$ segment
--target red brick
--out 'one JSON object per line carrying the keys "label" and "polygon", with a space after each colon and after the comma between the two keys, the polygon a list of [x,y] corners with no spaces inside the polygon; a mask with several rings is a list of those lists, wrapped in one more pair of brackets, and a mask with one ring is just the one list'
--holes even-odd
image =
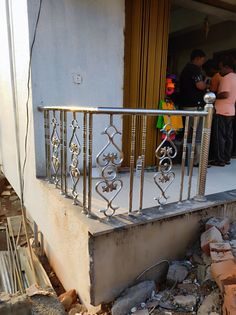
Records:
{"label": "red brick", "polygon": [[212,261],[213,262],[219,262],[227,260],[234,260],[234,256],[233,256],[231,251],[221,252],[211,251],[210,254]]}
{"label": "red brick", "polygon": [[226,315],[235,315],[236,313],[236,285],[234,284],[230,285],[226,285],[224,289],[225,289],[224,299],[223,310],[223,314]]}
{"label": "red brick", "polygon": [[202,233],[201,238],[201,247],[204,252],[209,255],[210,253],[210,243],[219,243],[223,242],[223,240],[221,234],[217,228],[215,227],[213,227]]}
{"label": "red brick", "polygon": [[225,261],[214,263],[211,264],[211,272],[212,276],[216,282],[222,292],[224,292],[224,286],[230,284],[236,284],[236,265],[234,261],[235,260],[227,260]]}
{"label": "red brick", "polygon": [[222,242],[224,243],[210,243],[210,251],[221,252],[232,251],[232,249],[229,243],[228,243]]}
{"label": "red brick", "polygon": [[213,227],[213,226],[217,228],[222,234],[223,235],[227,233],[229,231],[230,223],[228,218],[214,218],[216,217],[209,219],[206,223],[206,227],[205,225],[206,230],[207,230]]}

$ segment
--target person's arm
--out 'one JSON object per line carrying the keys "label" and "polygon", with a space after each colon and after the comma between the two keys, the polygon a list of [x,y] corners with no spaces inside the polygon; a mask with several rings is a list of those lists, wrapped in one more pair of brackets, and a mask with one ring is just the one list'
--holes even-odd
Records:
{"label": "person's arm", "polygon": [[229,92],[225,91],[218,93],[216,97],[218,99],[225,99],[229,97]]}
{"label": "person's arm", "polygon": [[193,75],[193,79],[195,83],[196,88],[199,90],[205,90],[207,86],[205,82],[203,80],[202,74],[200,73],[196,73]]}
{"label": "person's arm", "polygon": [[217,93],[217,91],[218,91],[221,78],[220,74],[218,73],[217,73],[212,77],[211,82],[210,89],[212,92]]}
{"label": "person's arm", "polygon": [[207,87],[206,83],[204,81],[200,81],[195,83],[197,88],[197,89],[201,90],[205,90]]}

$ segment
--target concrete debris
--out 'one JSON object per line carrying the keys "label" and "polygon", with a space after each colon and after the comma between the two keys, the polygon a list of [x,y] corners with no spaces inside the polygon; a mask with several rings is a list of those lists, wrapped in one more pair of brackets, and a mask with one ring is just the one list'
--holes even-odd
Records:
{"label": "concrete debris", "polygon": [[196,294],[194,293],[198,292],[199,287],[200,286],[194,283],[180,283],[182,284],[178,284],[178,288],[180,291],[181,292],[185,294],[185,295],[188,294]]}
{"label": "concrete debris", "polygon": [[132,314],[136,312],[137,312],[137,307],[133,307],[132,309],[131,307],[131,312]]}
{"label": "concrete debris", "polygon": [[221,305],[220,297],[220,293],[218,290],[213,292],[207,296],[205,298],[200,306],[198,310],[197,315],[204,315],[209,314],[212,312],[214,312],[220,310],[220,303]]}
{"label": "concrete debris", "polygon": [[132,314],[134,315],[149,315],[149,313],[147,309],[143,309],[145,310],[137,310],[137,311]]}
{"label": "concrete debris", "polygon": [[222,234],[223,235],[227,234],[229,231],[230,223],[228,218],[227,217],[223,218],[219,218],[213,217],[214,218],[210,218],[206,223],[206,230],[207,230],[213,227],[216,227]]}
{"label": "concrete debris", "polygon": [[204,262],[205,267],[206,266],[210,266],[212,261],[211,262],[211,258],[207,255],[208,254],[202,253],[202,258]]}
{"label": "concrete debris", "polygon": [[159,305],[159,301],[157,300],[150,300],[152,301],[148,301],[146,305],[148,309],[149,308],[155,308]]}
{"label": "concrete debris", "polygon": [[223,239],[220,231],[214,226],[212,227],[206,231],[201,235],[201,247],[204,253],[205,252],[208,256],[210,253],[210,243],[219,243],[223,242]]}
{"label": "concrete debris", "polygon": [[202,257],[200,257],[197,253],[193,253],[192,260],[193,263],[201,265],[204,265],[204,261]]}
{"label": "concrete debris", "polygon": [[[157,286],[163,290],[152,293],[147,301],[143,298],[138,301],[133,300],[127,295],[123,296],[121,301],[122,307],[116,312],[119,299],[115,303],[112,310],[112,315],[139,314],[167,315],[186,314],[188,313],[200,315],[217,315],[221,314],[222,302],[222,293],[224,296],[223,315],[236,314],[236,274],[236,263],[233,256],[236,252],[236,224],[235,227],[235,239],[224,241],[222,235],[232,235],[232,229],[227,218],[211,218],[206,225],[206,231],[201,234],[201,243],[196,242],[192,249],[189,249],[186,255],[188,260],[170,262],[165,284]],[[126,306],[130,302],[129,307]],[[141,302],[146,302],[142,304],[141,308]]]}
{"label": "concrete debris", "polygon": [[153,291],[156,287],[154,281],[144,281],[136,285],[125,290],[124,294],[116,300],[112,308],[112,315],[124,315],[130,312],[130,311],[133,307],[138,306],[143,302],[144,302],[149,298],[150,298]]}
{"label": "concrete debris", "polygon": [[9,191],[3,191],[1,194],[1,196],[10,196],[11,194],[11,192]]}
{"label": "concrete debris", "polygon": [[30,298],[25,294],[14,294],[0,293],[0,314],[9,315],[66,315],[63,309],[61,304],[58,300],[56,296],[42,296],[38,295]]}
{"label": "concrete debris", "polygon": [[41,288],[40,287],[39,285],[35,284],[32,285],[28,288],[26,288],[26,294],[30,297],[36,295],[41,295],[52,296],[54,295],[52,291],[45,290]]}
{"label": "concrete debris", "polygon": [[232,240],[236,240],[236,221],[234,222],[232,222],[230,226],[229,233],[229,238]]}
{"label": "concrete debris", "polygon": [[191,309],[195,307],[197,302],[197,300],[195,296],[193,295],[178,295],[174,297],[174,304],[176,304],[181,307],[185,308],[189,308]]}
{"label": "concrete debris", "polygon": [[188,274],[188,268],[178,263],[174,263],[170,265],[167,275],[167,281],[175,283],[176,282],[180,283],[186,278]]}
{"label": "concrete debris", "polygon": [[87,310],[85,306],[78,303],[73,305],[72,306],[69,312],[69,315],[85,314],[87,314]]}
{"label": "concrete debris", "polygon": [[71,309],[73,303],[74,304],[77,300],[77,294],[75,289],[71,289],[73,290],[70,290],[64,293],[59,296],[59,300],[62,304],[65,310],[68,311]]}
{"label": "concrete debris", "polygon": [[6,293],[0,293],[0,314],[9,315],[30,315],[31,313],[31,306],[30,301],[27,296],[27,295],[23,294],[25,295],[14,294],[10,295]]}

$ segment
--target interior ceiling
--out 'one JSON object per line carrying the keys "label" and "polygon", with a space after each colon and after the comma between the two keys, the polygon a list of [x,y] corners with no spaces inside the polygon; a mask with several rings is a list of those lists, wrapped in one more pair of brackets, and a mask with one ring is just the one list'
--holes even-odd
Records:
{"label": "interior ceiling", "polygon": [[207,16],[207,18],[210,26],[215,25],[221,23],[225,21],[236,21],[236,0],[223,0],[225,1],[217,0],[172,0],[170,33],[172,37],[173,36],[189,32],[204,27],[204,21]]}

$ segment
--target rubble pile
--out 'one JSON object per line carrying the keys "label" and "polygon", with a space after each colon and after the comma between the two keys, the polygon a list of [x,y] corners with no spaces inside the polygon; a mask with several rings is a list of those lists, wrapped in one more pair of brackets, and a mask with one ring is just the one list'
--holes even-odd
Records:
{"label": "rubble pile", "polygon": [[[181,261],[175,261],[169,262],[169,267],[165,283],[157,285],[154,281],[144,281],[129,288],[115,301],[111,310],[112,315],[146,315],[150,314],[157,315],[183,315],[187,314],[206,315],[236,315],[236,264],[235,260],[236,254],[236,223],[230,223],[228,218],[214,218],[209,219],[203,226],[203,232],[199,240],[192,246],[187,251],[185,259]],[[140,286],[144,290],[143,295],[140,290]]]}

